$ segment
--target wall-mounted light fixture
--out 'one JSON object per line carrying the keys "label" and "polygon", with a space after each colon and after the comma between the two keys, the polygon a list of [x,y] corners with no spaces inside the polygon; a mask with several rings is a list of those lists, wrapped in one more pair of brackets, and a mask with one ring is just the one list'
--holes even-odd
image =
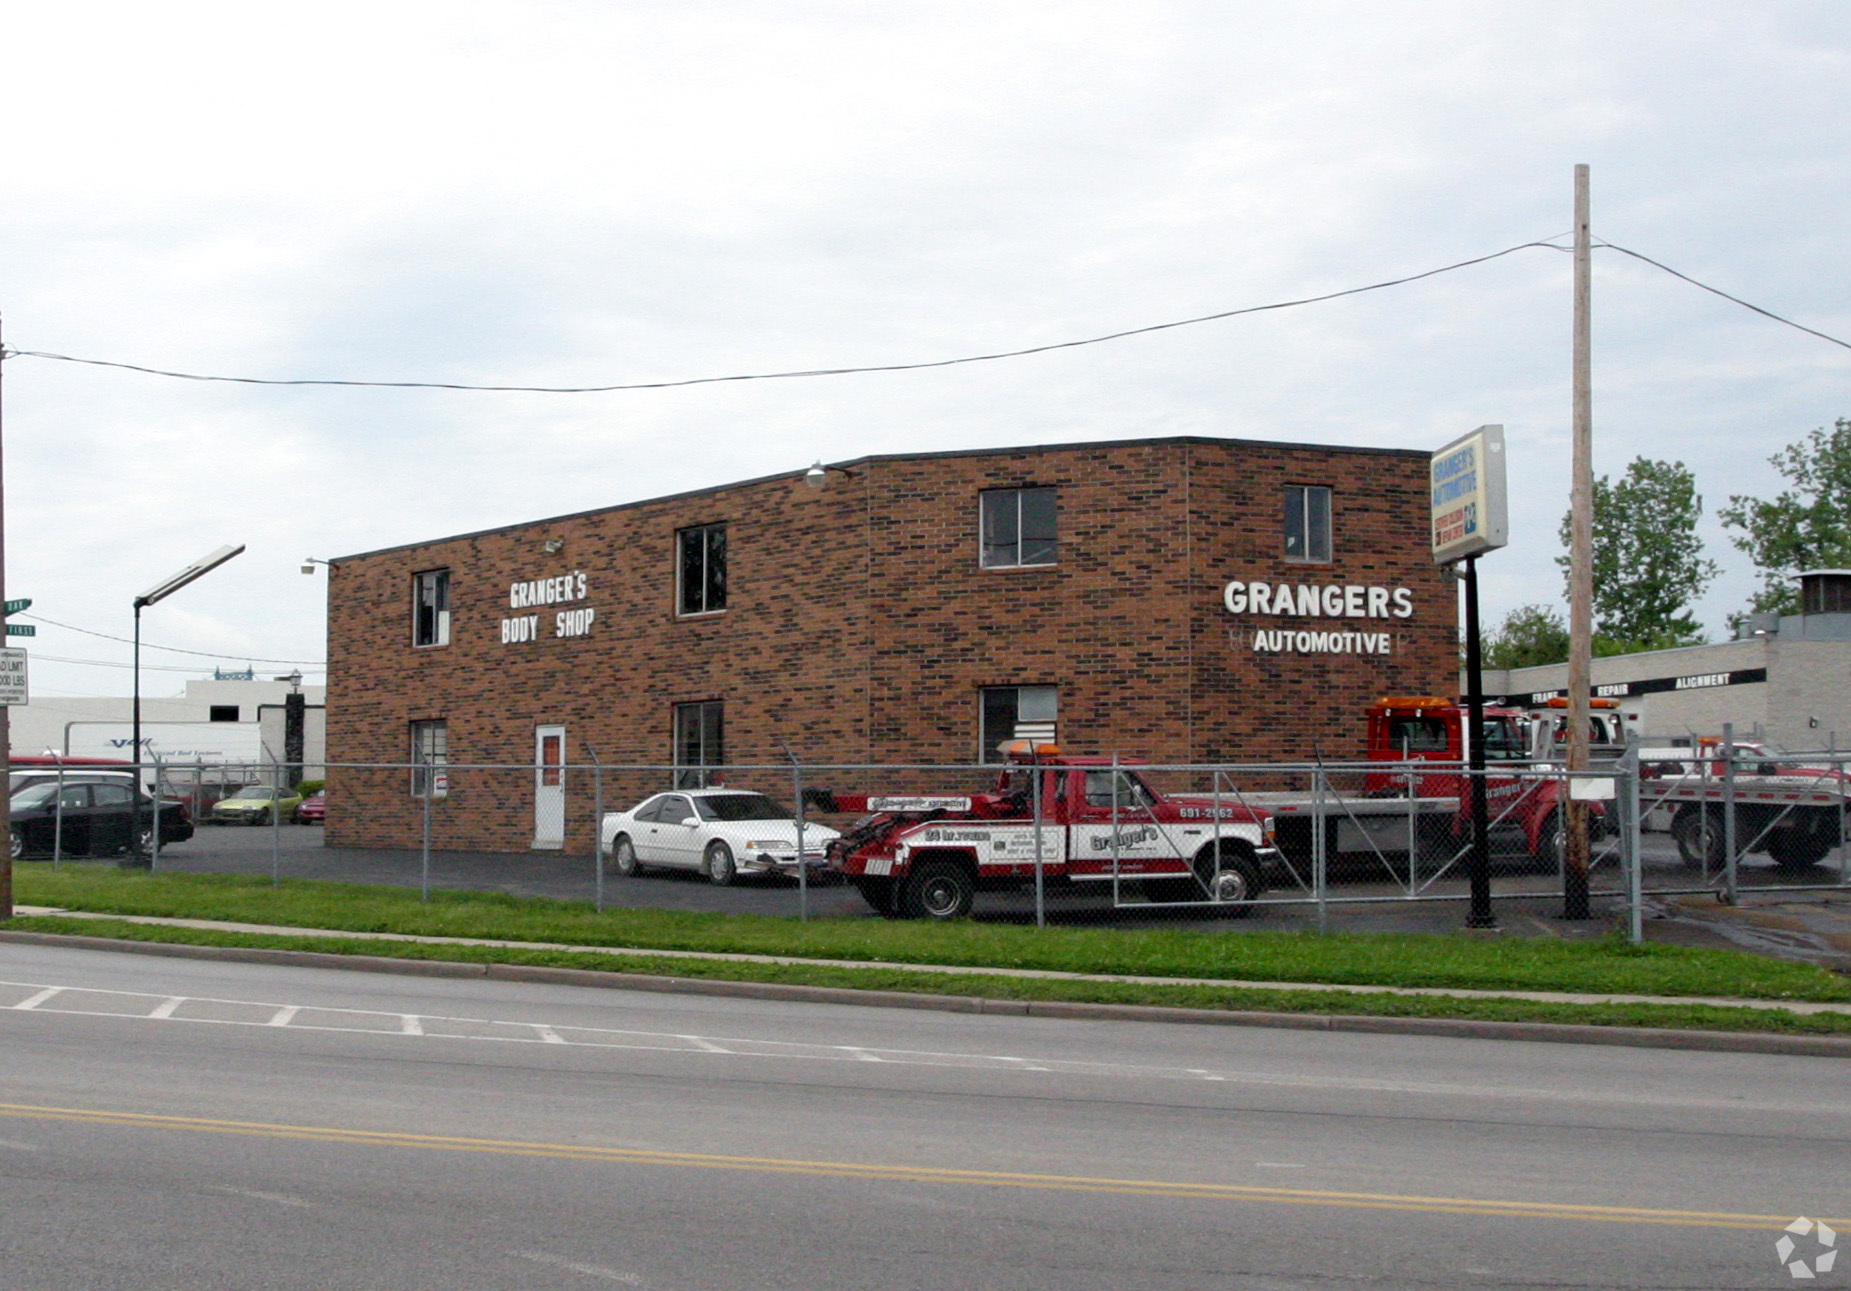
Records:
{"label": "wall-mounted light fixture", "polygon": [[566,544],[564,539],[556,538],[543,540],[542,547],[544,552],[549,555],[557,553],[563,549]]}
{"label": "wall-mounted light fixture", "polygon": [[299,571],[304,575],[314,575],[316,564],[332,568],[332,562],[310,556],[304,559]]}
{"label": "wall-mounted light fixture", "polygon": [[833,465],[825,465],[819,459],[804,475],[805,483],[813,489],[821,489],[827,481],[828,472],[834,471],[853,479],[856,473],[846,468]]}

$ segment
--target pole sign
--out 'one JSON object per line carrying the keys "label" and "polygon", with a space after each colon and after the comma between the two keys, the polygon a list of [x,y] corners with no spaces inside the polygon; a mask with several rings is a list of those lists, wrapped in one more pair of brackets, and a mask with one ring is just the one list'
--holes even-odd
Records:
{"label": "pole sign", "polygon": [[31,598],[21,598],[5,601],[0,613],[9,616],[13,614],[22,612],[31,606],[32,602]]}
{"label": "pole sign", "polygon": [[5,625],[5,636],[12,637],[32,637],[36,635],[36,626],[29,624],[10,624]]}
{"label": "pole sign", "polygon": [[23,649],[0,648],[0,706],[25,706],[29,704],[27,662],[27,651]]}
{"label": "pole sign", "polygon": [[1435,452],[1430,460],[1430,530],[1433,560],[1445,565],[1507,545],[1508,529],[1504,435],[1502,425],[1484,425]]}

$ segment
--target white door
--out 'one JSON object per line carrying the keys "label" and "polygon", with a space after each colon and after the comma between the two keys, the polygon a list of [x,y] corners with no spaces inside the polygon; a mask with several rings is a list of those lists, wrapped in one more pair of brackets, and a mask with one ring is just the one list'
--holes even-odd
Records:
{"label": "white door", "polygon": [[566,817],[565,788],[565,727],[560,725],[535,727],[534,784],[535,825],[532,848],[560,850],[564,845]]}

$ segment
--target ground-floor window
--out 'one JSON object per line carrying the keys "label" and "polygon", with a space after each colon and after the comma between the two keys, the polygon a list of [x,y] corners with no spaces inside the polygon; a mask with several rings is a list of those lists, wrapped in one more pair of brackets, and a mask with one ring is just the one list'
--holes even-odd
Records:
{"label": "ground-floor window", "polygon": [[1056,737],[1058,710],[1058,688],[1050,685],[986,687],[981,692],[980,761],[988,763],[1001,762],[998,746],[1016,738],[1052,743]]}
{"label": "ground-floor window", "polygon": [[444,719],[411,722],[411,796],[422,798],[429,793],[433,769],[447,765],[447,723]]}
{"label": "ground-floor window", "polygon": [[674,714],[673,758],[675,767],[675,786],[679,788],[705,787],[709,782],[709,769],[724,765],[723,701],[702,701],[675,705]]}

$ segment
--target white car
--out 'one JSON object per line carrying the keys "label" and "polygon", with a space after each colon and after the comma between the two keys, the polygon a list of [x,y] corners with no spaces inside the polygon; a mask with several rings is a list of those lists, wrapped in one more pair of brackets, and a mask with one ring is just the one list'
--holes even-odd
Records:
{"label": "white car", "polygon": [[[682,790],[655,795],[628,811],[605,814],[600,833],[601,853],[611,858],[617,870],[628,877],[649,866],[676,867],[701,871],[716,885],[730,884],[739,873],[794,873],[797,865],[797,824],[789,810],[766,795],[749,791],[717,788]],[[806,821],[803,839],[803,859],[812,870],[823,865],[826,844],[839,836],[838,831]]]}

